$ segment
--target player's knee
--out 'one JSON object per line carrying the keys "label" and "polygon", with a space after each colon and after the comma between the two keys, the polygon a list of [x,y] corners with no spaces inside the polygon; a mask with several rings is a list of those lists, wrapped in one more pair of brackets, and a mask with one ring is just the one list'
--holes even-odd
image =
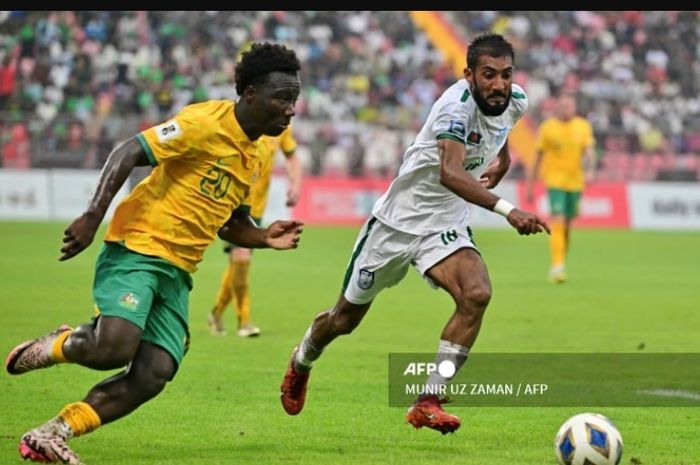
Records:
{"label": "player's knee", "polygon": [[113,369],[123,367],[131,362],[137,349],[136,345],[122,342],[102,339],[97,337],[91,329],[84,327],[80,327],[71,334],[69,341],[70,347],[64,349],[68,358],[95,369]]}
{"label": "player's knee", "polygon": [[135,351],[135,348],[131,348],[125,345],[121,346],[117,344],[100,344],[94,354],[92,362],[93,367],[101,369],[110,369],[123,367],[129,364],[133,359]]}
{"label": "player's knee", "polygon": [[492,294],[490,286],[484,285],[473,287],[467,290],[464,290],[460,296],[459,305],[460,310],[466,313],[477,317],[481,317],[485,311],[490,301]]}
{"label": "player's knee", "polygon": [[157,376],[149,376],[151,377],[146,377],[141,381],[140,385],[142,388],[142,394],[145,399],[149,399],[155,396],[161,392],[165,387],[168,381],[166,378]]}
{"label": "player's knee", "polygon": [[148,400],[159,394],[165,387],[167,383],[172,377],[173,373],[160,367],[150,367],[146,368],[142,368],[131,374],[137,387],[142,401]]}

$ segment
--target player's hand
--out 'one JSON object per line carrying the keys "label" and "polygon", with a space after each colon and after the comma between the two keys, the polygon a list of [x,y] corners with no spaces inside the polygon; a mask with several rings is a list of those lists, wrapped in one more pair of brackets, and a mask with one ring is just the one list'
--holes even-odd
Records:
{"label": "player's hand", "polygon": [[536,234],[544,231],[549,235],[551,232],[550,227],[545,221],[535,214],[515,208],[508,214],[507,221],[522,235]]}
{"label": "player's hand", "polygon": [[84,213],[72,222],[64,231],[63,246],[60,250],[62,254],[58,260],[62,261],[69,259],[78,254],[89,246],[93,240],[101,220]]}
{"label": "player's hand", "polygon": [[494,163],[486,169],[484,173],[480,176],[479,181],[485,188],[490,189],[494,188],[498,184],[508,171],[508,167],[502,167],[500,163]]}
{"label": "player's hand", "polygon": [[271,248],[282,250],[297,248],[300,239],[300,235],[303,231],[303,223],[295,220],[279,220],[272,223],[266,230],[266,243]]}

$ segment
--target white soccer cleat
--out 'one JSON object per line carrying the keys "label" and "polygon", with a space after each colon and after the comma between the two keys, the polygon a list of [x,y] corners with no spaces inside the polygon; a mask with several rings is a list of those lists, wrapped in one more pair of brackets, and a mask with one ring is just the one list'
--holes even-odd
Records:
{"label": "white soccer cleat", "polygon": [[60,463],[72,465],[84,465],[75,453],[67,445],[61,436],[42,431],[40,427],[24,434],[20,441],[18,448],[20,454],[23,459],[41,463]]}
{"label": "white soccer cleat", "polygon": [[42,337],[32,340],[26,341],[14,347],[6,359],[5,363],[6,371],[10,374],[15,375],[41,368],[46,368],[52,366],[56,363],[51,357],[51,346],[55,339],[63,333],[73,329],[69,326],[64,324]]}
{"label": "white soccer cleat", "polygon": [[563,283],[567,280],[567,276],[565,270],[563,266],[557,266],[559,267],[554,267],[550,269],[549,276],[549,281],[553,283],[559,284]]}
{"label": "white soccer cleat", "polygon": [[249,323],[244,325],[240,327],[237,333],[238,337],[254,337],[260,335],[261,329]]}

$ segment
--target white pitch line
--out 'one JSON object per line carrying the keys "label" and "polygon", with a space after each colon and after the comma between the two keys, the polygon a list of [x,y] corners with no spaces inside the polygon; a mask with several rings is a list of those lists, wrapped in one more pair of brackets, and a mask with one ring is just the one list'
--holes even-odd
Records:
{"label": "white pitch line", "polygon": [[656,389],[652,390],[644,390],[638,391],[639,393],[657,396],[666,397],[674,397],[700,401],[700,393],[696,392],[679,390],[667,389]]}

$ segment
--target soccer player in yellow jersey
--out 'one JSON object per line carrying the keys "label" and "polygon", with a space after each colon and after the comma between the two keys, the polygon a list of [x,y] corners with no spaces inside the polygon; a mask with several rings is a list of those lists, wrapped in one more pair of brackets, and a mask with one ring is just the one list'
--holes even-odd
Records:
{"label": "soccer player in yellow jersey", "polygon": [[118,205],[109,226],[97,261],[93,290],[96,314],[91,322],[74,328],[64,325],[42,337],[17,345],[6,358],[6,370],[13,375],[68,362],[99,370],[126,369],[94,386],[81,401],[67,404],[56,417],[22,435],[18,449],[22,457],[36,462],[80,464],[78,456],[66,445],[68,440],[125,416],[162,391],[168,381],[173,379],[189,346],[188,305],[191,277],[205,250],[217,237],[248,248],[296,249],[303,224],[296,221],[277,221],[264,229],[256,227],[249,214],[251,192],[260,172],[261,161],[258,152],[260,136],[278,136],[289,126],[300,91],[299,62],[294,51],[278,44],[258,43],[245,53],[236,68],[235,80],[238,99],[206,102],[187,106],[167,122],[148,129],[123,142],[110,153],[86,211],[66,228],[60,260],[70,259],[90,245],[113,198],[135,167],[151,164],[154,170]]}
{"label": "soccer player in yellow jersey", "polygon": [[542,122],[538,128],[536,143],[536,157],[528,180],[526,193],[528,200],[532,201],[533,186],[539,174],[541,174],[548,193],[551,215],[551,227],[550,246],[551,266],[549,274],[550,282],[561,283],[566,281],[565,261],[570,241],[571,222],[578,216],[580,198],[586,181],[592,179],[595,161],[593,152],[595,141],[591,124],[585,118],[576,115],[577,109],[575,96],[563,92],[557,99],[556,114]]}
{"label": "soccer player in yellow jersey", "polygon": [[[229,256],[227,267],[222,277],[215,304],[208,318],[208,325],[213,335],[225,335],[222,314],[232,299],[237,313],[238,327],[237,336],[248,337],[258,336],[262,330],[251,322],[250,311],[249,274],[252,253],[250,249],[227,244],[224,249]],[[302,172],[299,160],[295,153],[297,143],[292,132],[292,127],[288,126],[283,133],[278,136],[264,136],[260,138],[259,150],[262,163],[260,176],[253,190],[252,199],[251,216],[256,223],[260,225],[267,203],[275,156],[278,150],[282,151],[285,157],[289,183],[286,205],[290,207],[295,205],[299,198]]]}

